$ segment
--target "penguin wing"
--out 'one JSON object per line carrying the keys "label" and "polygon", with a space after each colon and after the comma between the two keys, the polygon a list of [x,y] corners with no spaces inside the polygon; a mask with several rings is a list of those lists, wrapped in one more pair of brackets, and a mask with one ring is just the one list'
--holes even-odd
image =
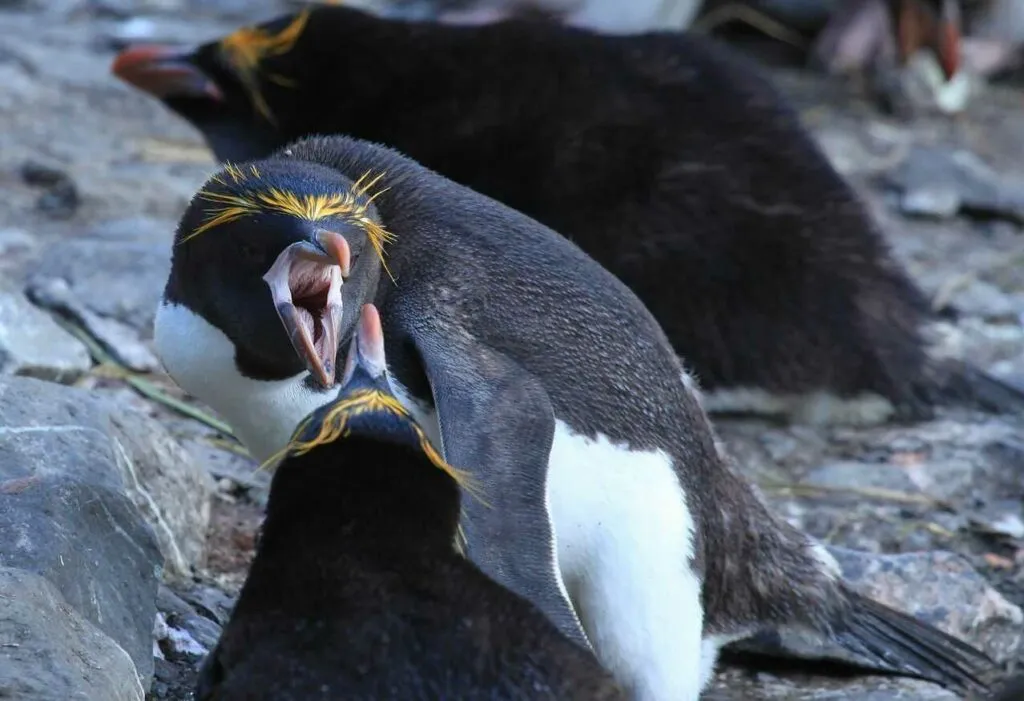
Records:
{"label": "penguin wing", "polygon": [[557,565],[554,536],[546,501],[547,470],[554,429],[554,413],[542,383],[507,356],[476,342],[464,332],[445,333],[441,330],[420,328],[411,333],[432,390],[446,462],[471,475],[472,489],[463,490],[461,519],[468,557],[491,578],[532,602],[569,638],[589,648],[586,636],[565,590]]}

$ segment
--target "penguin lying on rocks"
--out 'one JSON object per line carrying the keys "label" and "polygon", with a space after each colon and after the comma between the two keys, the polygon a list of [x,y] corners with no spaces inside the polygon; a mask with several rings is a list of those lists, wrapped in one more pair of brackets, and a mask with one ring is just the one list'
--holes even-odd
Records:
{"label": "penguin lying on rocks", "polygon": [[705,0],[348,0],[347,5],[369,11],[378,16],[410,20],[429,20],[457,24],[484,24],[510,18],[535,17],[610,34],[627,34],[660,30],[682,30],[688,27],[703,5]]}
{"label": "penguin lying on rocks", "polygon": [[[301,423],[274,475],[258,550],[239,598],[217,646],[203,664],[196,695],[197,701],[344,699],[348,701],[375,701],[533,699],[593,701],[626,701],[626,697],[588,651],[564,638],[539,611],[486,577],[456,552],[460,484],[465,477],[446,464],[388,386],[381,321],[374,306],[365,304],[353,338],[337,397]],[[538,552],[552,546],[537,542]]]}
{"label": "penguin lying on rocks", "polygon": [[630,290],[565,238],[521,213],[449,180],[386,147],[338,136],[306,139],[263,160],[231,165],[211,178],[194,197],[178,225],[169,278],[155,321],[155,342],[165,367],[179,385],[224,416],[255,458],[265,461],[282,448],[304,416],[334,399],[337,346],[351,336],[360,306],[370,301],[380,310],[388,353],[389,385],[448,464],[469,473],[476,487],[461,502],[466,555],[489,576],[539,607],[565,635],[591,645],[599,660],[633,698],[643,701],[695,701],[711,676],[720,646],[768,628],[807,631],[836,642],[884,670],[924,677],[952,687],[983,687],[990,662],[981,652],[917,620],[854,593],[844,584],[834,559],[809,537],[771,514],[753,490],[720,456],[696,388],[658,324]]}
{"label": "penguin lying on rocks", "polygon": [[707,40],[674,34],[614,38],[542,23],[510,22],[471,28],[383,20],[345,7],[322,7],[246,29],[187,54],[153,46],[126,50],[113,65],[117,76],[159,97],[201,129],[216,156],[227,161],[261,157],[290,140],[310,133],[343,133],[392,146],[444,175],[534,217],[572,240],[631,288],[652,312],[705,389],[708,411],[768,413],[811,423],[875,423],[891,418],[927,419],[939,403],[962,403],[1000,412],[1024,409],[1024,394],[966,363],[929,358],[920,330],[931,314],[926,300],[894,261],[875,222],[774,89],[745,60]]}

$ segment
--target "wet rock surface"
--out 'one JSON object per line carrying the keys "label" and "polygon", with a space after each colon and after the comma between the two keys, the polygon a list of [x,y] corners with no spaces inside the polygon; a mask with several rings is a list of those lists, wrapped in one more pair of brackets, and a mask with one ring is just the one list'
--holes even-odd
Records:
{"label": "wet rock surface", "polygon": [[[24,524],[35,549],[0,541],[0,566],[50,582],[54,604],[34,600],[27,614],[39,654],[12,657],[0,643],[0,662],[72,686],[100,659],[106,699],[134,698],[136,675],[153,699],[188,700],[196,666],[218,636],[250,560],[268,478],[216,427],[141,395],[138,381],[201,410],[160,372],[151,347],[153,309],[162,290],[176,218],[215,165],[196,132],[161,106],[118,82],[107,73],[115,50],[133,41],[201,42],[296,4],[269,0],[123,0],[38,2],[0,3],[5,42],[0,52],[0,187],[0,298],[46,327],[44,307],[86,331],[121,368],[90,364],[81,347],[49,328],[65,345],[33,340],[21,353],[28,361],[56,368],[35,376],[77,383],[89,392],[37,382],[30,392],[0,377],[0,534],[11,524]],[[927,423],[856,429],[816,429],[752,420],[719,421],[719,432],[745,474],[761,486],[774,509],[839,552],[846,574],[856,588],[977,644],[1002,661],[1019,660],[1024,595],[1024,417],[996,417],[949,410]],[[969,359],[1001,377],[1024,378],[1024,245],[1019,183],[1024,181],[1024,123],[1017,94],[992,88],[957,121],[929,117],[909,122],[885,118],[839,86],[800,72],[773,72],[837,167],[863,195],[899,258],[926,292],[943,319],[930,330],[941,352]],[[867,701],[958,698],[926,682],[877,676],[843,678],[779,669],[751,673],[726,668],[707,697],[757,701]],[[97,603],[121,612],[98,623],[98,608],[84,600],[80,581],[88,571],[102,589],[114,579],[114,562],[131,585]],[[64,375],[62,360],[41,361],[53,346],[72,352],[74,372]],[[80,573],[60,564],[72,542]],[[95,629],[68,632],[76,615]],[[4,318],[0,310],[0,367],[4,366]],[[37,620],[35,610],[61,612],[55,620]],[[77,657],[82,643],[98,658]],[[157,591],[156,566],[167,583]]]}

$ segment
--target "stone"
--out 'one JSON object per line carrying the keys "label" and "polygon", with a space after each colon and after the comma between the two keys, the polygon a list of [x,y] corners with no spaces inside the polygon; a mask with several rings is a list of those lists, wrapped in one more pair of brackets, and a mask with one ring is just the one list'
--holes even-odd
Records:
{"label": "stone", "polygon": [[903,162],[886,175],[887,183],[902,192],[901,208],[904,213],[913,216],[927,216],[949,218],[964,210],[999,216],[1018,222],[1024,222],[1024,179],[997,173],[977,156],[969,151],[921,145],[912,147]]}
{"label": "stone", "polygon": [[163,659],[156,659],[154,680],[148,696],[148,700],[165,701],[182,701],[187,699],[191,700],[195,682],[196,669],[189,665],[171,662]]}
{"label": "stone", "polygon": [[144,337],[151,338],[153,317],[169,272],[171,234],[165,242],[145,242],[84,239],[63,242],[61,246],[52,249],[30,278],[30,286],[32,290],[44,287],[46,279],[59,278],[65,280],[74,299],[98,316],[116,320],[131,327]]}
{"label": "stone", "polygon": [[811,471],[801,482],[807,484],[828,487],[869,487],[906,492],[914,492],[918,490],[905,471],[889,463],[865,463],[849,461],[825,464]]}
{"label": "stone", "polygon": [[878,601],[915,616],[957,637],[975,645],[997,660],[1011,659],[1019,653],[1024,635],[1024,612],[989,585],[962,556],[947,552],[922,552],[880,556],[831,546],[830,551],[839,562],[845,578],[855,590]]}
{"label": "stone", "polygon": [[24,182],[32,186],[43,188],[44,192],[39,197],[36,204],[38,210],[56,219],[69,219],[73,217],[77,210],[80,203],[80,198],[77,187],[70,175],[60,168],[34,161],[26,161],[21,168],[21,175]]}
{"label": "stone", "polygon": [[60,278],[43,278],[35,281],[31,287],[31,295],[35,302],[75,321],[95,339],[119,362],[128,368],[137,372],[152,372],[161,369],[161,364],[154,354],[141,340],[138,331],[115,319],[104,317],[95,313],[77,299],[65,280]]}
{"label": "stone", "polygon": [[978,316],[997,321],[1006,321],[1015,322],[1019,318],[1018,305],[1013,302],[1010,296],[994,285],[983,280],[974,280],[957,290],[952,296],[950,302],[957,312],[974,316]]}
{"label": "stone", "polygon": [[[79,613],[121,646],[131,657],[141,678],[148,680],[152,673],[152,626],[161,557],[152,533],[130,501],[120,491],[58,475],[27,475],[11,477],[6,457],[0,467],[4,479],[0,483],[0,532],[10,535],[0,544],[0,566],[20,568],[46,578]],[[0,452],[7,452],[8,445],[2,445]]]}
{"label": "stone", "polygon": [[772,674],[763,672],[751,675],[737,670],[727,670],[716,675],[711,687],[702,699],[709,701],[962,701],[960,696],[931,683],[913,679],[875,676],[859,677],[851,679],[832,678],[807,674]]}
{"label": "stone", "polygon": [[19,251],[29,251],[35,248],[37,245],[35,238],[25,231],[17,228],[0,228],[0,257],[5,257]]}
{"label": "stone", "polygon": [[215,486],[212,478],[162,425],[136,411],[126,410],[109,414],[110,435],[115,438],[118,449],[123,451],[121,464],[125,466],[125,481],[127,492],[154,529],[165,559],[164,579],[168,581],[185,581],[191,579],[193,567],[202,565],[205,549],[206,533],[210,519],[210,503]]}
{"label": "stone", "polygon": [[[882,603],[909,614],[981,649],[998,661],[1012,659],[1020,650],[1024,625],[1024,613],[989,585],[964,558],[952,553],[928,552],[893,555],[878,555],[833,546],[828,548],[841,566],[844,578],[852,589]],[[819,660],[856,665],[872,669],[872,664],[836,644],[799,631],[767,632],[725,648],[737,653],[752,652],[806,662]],[[809,683],[808,687],[817,688],[817,683]]]}
{"label": "stone", "polygon": [[[212,489],[211,480],[157,423],[117,406],[101,395],[26,378],[0,378],[0,531],[13,537],[0,539],[0,565],[21,567],[47,577],[80,612],[130,653],[142,678],[148,679],[152,671],[152,638],[157,580],[164,561],[170,578],[185,576],[201,557]],[[153,526],[149,528],[133,502],[140,504]]]}
{"label": "stone", "polygon": [[68,603],[57,588],[43,577],[20,569],[0,566],[0,698],[16,701],[60,701],[101,699],[105,701],[142,701],[144,690],[135,666],[126,651]]}
{"label": "stone", "polygon": [[91,361],[86,348],[76,339],[63,329],[45,312],[32,305],[21,293],[0,284],[0,374],[29,376],[59,382],[73,382],[90,369]]}
{"label": "stone", "polygon": [[195,657],[204,655],[215,646],[221,634],[223,621],[226,620],[229,610],[225,610],[223,618],[201,607],[196,608],[163,585],[158,595],[157,604],[159,612],[158,625],[162,618],[166,633],[164,637],[169,642],[167,658]]}

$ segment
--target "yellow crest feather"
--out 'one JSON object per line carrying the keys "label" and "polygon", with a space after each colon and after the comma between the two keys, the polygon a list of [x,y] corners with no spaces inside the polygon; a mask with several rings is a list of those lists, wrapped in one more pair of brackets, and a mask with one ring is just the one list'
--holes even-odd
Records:
{"label": "yellow crest feather", "polygon": [[[369,212],[371,203],[390,188],[384,188],[369,196],[368,191],[386,175],[383,171],[371,178],[371,171],[367,171],[354,182],[348,191],[323,194],[300,194],[274,187],[234,193],[215,192],[203,187],[195,196],[212,204],[202,224],[181,239],[179,245],[186,243],[197,236],[221,225],[262,212],[273,212],[286,214],[308,221],[315,221],[334,216],[344,216],[365,232],[371,246],[390,277],[385,258],[385,246],[395,242],[395,235],[372,219]],[[259,177],[261,173],[254,164],[244,170],[228,162],[222,172],[211,177],[211,181],[226,187],[242,185],[252,176]]]}
{"label": "yellow crest feather", "polygon": [[[361,389],[334,403],[323,419],[318,432],[312,439],[305,441],[298,439],[308,428],[311,417],[307,417],[295,431],[288,445],[261,465],[261,470],[292,456],[300,456],[319,446],[329,444],[349,434],[348,421],[360,413],[377,412],[390,413],[408,421],[416,434],[421,448],[432,464],[450,477],[469,494],[486,505],[472,476],[467,472],[451,466],[434,448],[426,434],[406,409],[395,397],[374,389]],[[462,539],[466,540],[463,532]]]}
{"label": "yellow crest feather", "polygon": [[[259,88],[258,73],[261,62],[268,57],[283,55],[291,51],[307,25],[311,10],[306,9],[296,15],[292,21],[278,33],[272,34],[259,27],[244,27],[230,34],[219,42],[220,49],[236,70],[257,111],[272,124],[277,123]],[[268,75],[268,79],[286,87],[295,87],[295,82],[282,76]]]}

